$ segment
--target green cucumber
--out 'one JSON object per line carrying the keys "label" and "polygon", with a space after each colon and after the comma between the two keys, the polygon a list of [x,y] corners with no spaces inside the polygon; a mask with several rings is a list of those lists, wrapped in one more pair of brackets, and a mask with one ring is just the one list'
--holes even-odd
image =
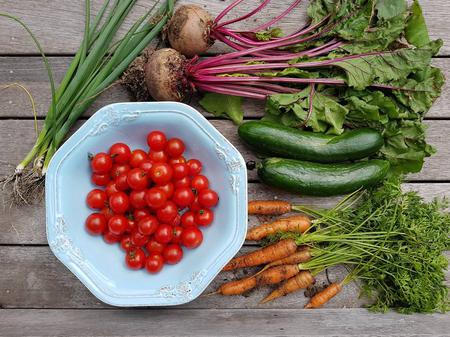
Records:
{"label": "green cucumber", "polygon": [[270,158],[262,161],[258,166],[258,174],[261,180],[268,185],[289,191],[308,195],[323,196],[328,196],[346,194],[355,191],[360,188],[365,188],[377,184],[385,178],[389,170],[390,165],[388,161],[380,160],[373,160],[351,163],[326,164],[278,158]]}
{"label": "green cucumber", "polygon": [[239,135],[244,142],[257,151],[278,157],[297,159],[323,163],[333,163],[360,159],[368,157],[378,152],[383,145],[384,141],[380,133],[373,129],[365,128],[349,131],[339,136],[335,136],[299,130],[270,122],[262,121],[251,121],[241,124],[238,130]]}

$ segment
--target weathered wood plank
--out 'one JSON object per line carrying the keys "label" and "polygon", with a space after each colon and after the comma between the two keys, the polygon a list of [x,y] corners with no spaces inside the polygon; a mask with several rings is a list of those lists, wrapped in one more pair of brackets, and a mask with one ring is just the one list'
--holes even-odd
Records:
{"label": "weathered wood plank", "polygon": [[[0,89],[5,86],[11,83],[19,83],[27,87],[33,95],[36,102],[38,116],[45,116],[51,100],[50,86],[48,80],[41,58],[37,57],[0,57]],[[1,91],[0,100],[0,117],[17,118],[32,118],[32,112],[30,103],[26,94],[17,88],[12,88]],[[127,91],[120,85],[115,85],[99,97],[92,106],[84,115],[89,116],[101,107],[107,104],[124,101],[129,101],[131,98]],[[441,97],[434,105],[427,115],[428,118],[450,118],[450,86],[446,84]],[[248,99],[244,101],[243,109],[246,117],[262,117],[264,113],[264,103]],[[70,57],[50,57],[50,62],[55,73],[55,76],[58,81],[62,78],[70,62]],[[445,76],[450,79],[450,59],[434,59],[433,64],[443,69]],[[199,106],[196,96],[190,103],[207,116],[211,116]]]}
{"label": "weathered wood plank", "polygon": [[[35,133],[34,128],[34,122],[31,120],[0,120],[0,130],[4,130],[0,133],[0,144],[8,144],[0,149],[0,177],[11,173],[13,168],[25,155],[31,148],[34,142]],[[450,127],[450,121],[446,120],[430,120],[425,123],[430,126],[427,132],[428,142],[437,148],[438,153],[432,157],[427,159],[424,168],[421,173],[409,176],[409,180],[429,180],[450,181],[450,169],[448,165],[448,159],[450,156],[450,148],[446,136]],[[236,129],[230,121],[222,120],[211,120],[212,124],[228,139],[234,144],[241,153],[246,161],[251,160],[257,160],[256,156],[240,141]],[[256,170],[250,171],[248,176],[250,180],[257,180]],[[83,122],[78,122],[78,126]]]}
{"label": "weathered wood plank", "polygon": [[[46,53],[67,54],[73,54],[79,46],[83,34],[84,22],[84,1],[75,2],[68,0],[57,1],[58,6],[54,0],[38,1],[25,1],[3,0],[0,3],[0,12],[7,12],[18,16],[30,27],[41,43]],[[450,3],[445,0],[428,0],[421,2],[432,38],[443,38],[445,43],[442,54],[447,55],[450,51],[450,38],[447,33],[447,28],[450,12]],[[27,34],[15,23],[2,18],[0,22],[0,31],[8,33],[0,35],[1,54],[37,54],[36,48]],[[273,0],[270,6],[265,9],[250,22],[252,27],[267,21],[278,14],[287,6],[286,1],[280,0]],[[297,10],[283,20],[280,26],[287,32],[297,29],[304,20],[305,15],[306,1]],[[178,0],[178,4],[193,3],[203,6],[214,16],[223,10],[231,1]],[[154,0],[141,0],[130,15],[124,27],[127,28],[155,2]],[[231,17],[236,17],[248,12],[253,7],[252,2],[248,1],[234,9]],[[97,12],[103,1],[92,1],[93,13]],[[218,45],[211,49],[212,52],[222,52],[227,49],[222,45]],[[249,22],[247,21],[235,25],[237,29],[248,28]]]}
{"label": "weathered wood plank", "polygon": [[[104,308],[109,306],[101,302],[92,295],[75,276],[58,261],[48,247],[26,247],[0,247],[0,254],[5,271],[0,274],[0,304],[2,308]],[[180,307],[187,308],[303,308],[307,300],[304,296],[304,290],[265,305],[258,304],[271,290],[266,287],[255,290],[245,296],[202,296],[190,303]],[[358,289],[357,284],[348,284],[341,294],[328,303],[327,308],[360,307],[367,303],[367,299],[358,299]],[[204,292],[206,294],[214,291],[223,283],[232,279],[243,277],[249,273],[254,273],[258,269],[254,268],[249,270],[220,273]],[[346,276],[345,268],[332,268],[329,273],[330,280],[335,281],[341,280]],[[326,285],[326,275],[323,273],[317,276],[317,285]],[[247,252],[254,247],[244,247],[242,252]]]}
{"label": "weathered wood plank", "polygon": [[[1,208],[0,225],[0,244],[47,244],[45,229],[45,210],[42,202],[36,205],[8,208]],[[284,192],[272,189],[259,183],[249,183],[249,199],[280,199],[289,200],[293,203],[323,207],[332,207],[340,198],[318,198],[299,196]],[[426,184],[418,183],[404,184],[406,189],[412,190],[416,190],[424,197],[429,200],[435,197],[446,197],[450,198],[450,183]],[[270,219],[265,217],[249,217],[249,226],[253,226]]]}
{"label": "weathered wood plank", "polygon": [[11,337],[34,336],[139,336],[242,336],[248,337],[252,336],[343,337],[353,336],[364,337],[391,337],[408,336],[423,337],[427,336],[442,337],[447,336],[450,328],[450,319],[448,315],[402,315],[394,313],[382,314],[374,314],[362,309],[332,310],[334,309],[310,311],[304,310],[208,310],[188,310],[173,309],[169,310],[104,310],[100,311],[86,310],[0,310],[0,334]]}

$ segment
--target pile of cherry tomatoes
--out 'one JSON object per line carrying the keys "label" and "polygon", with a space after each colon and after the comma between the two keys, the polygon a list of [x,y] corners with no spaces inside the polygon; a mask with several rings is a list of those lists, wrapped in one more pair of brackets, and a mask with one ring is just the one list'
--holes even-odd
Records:
{"label": "pile of cherry tomatoes", "polygon": [[162,131],[152,131],[147,135],[148,152],[138,149],[131,151],[128,145],[121,143],[113,144],[107,153],[98,153],[90,156],[90,164],[92,171],[91,181],[99,187],[89,192],[86,199],[88,207],[98,211],[89,215],[85,222],[86,230],[93,235],[102,235],[105,242],[111,244],[118,243],[126,253],[125,261],[129,268],[138,270],[145,267],[149,273],[158,273],[165,264],[176,264],[183,258],[183,247],[191,249],[198,247],[203,242],[203,235],[200,227],[210,226],[214,219],[214,212],[210,209],[217,205],[219,198],[217,193],[209,188],[209,179],[201,174],[203,164],[197,159],[186,160],[183,156],[185,145],[181,139],[177,138],[168,139]]}

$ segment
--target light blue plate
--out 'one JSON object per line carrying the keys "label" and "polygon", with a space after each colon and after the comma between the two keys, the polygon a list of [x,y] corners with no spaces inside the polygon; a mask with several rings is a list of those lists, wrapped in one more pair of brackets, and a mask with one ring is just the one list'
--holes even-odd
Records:
{"label": "light blue plate", "polygon": [[[240,154],[198,111],[184,104],[168,102],[149,103],[121,103],[109,105],[101,109],[94,115],[58,150],[50,164],[46,177],[46,218],[48,243],[56,257],[73,272],[96,297],[106,303],[117,306],[162,306],[183,304],[198,297],[224,266],[238,251],[244,242],[247,226],[247,180],[245,162]],[[125,142],[133,148],[146,148],[146,134],[155,129],[163,130],[170,137],[178,136],[186,141],[186,158],[198,158],[204,165],[204,173],[210,180],[213,189],[219,192],[220,201],[215,210],[215,222],[204,230],[204,241],[198,249],[184,251],[184,257],[180,263],[174,266],[166,266],[158,275],[150,275],[145,270],[131,271],[125,267],[124,254],[117,245],[108,245],[99,237],[90,236],[84,229],[84,220],[91,212],[85,204],[85,196],[94,187],[90,181],[88,154],[107,151],[110,145],[116,142]]]}

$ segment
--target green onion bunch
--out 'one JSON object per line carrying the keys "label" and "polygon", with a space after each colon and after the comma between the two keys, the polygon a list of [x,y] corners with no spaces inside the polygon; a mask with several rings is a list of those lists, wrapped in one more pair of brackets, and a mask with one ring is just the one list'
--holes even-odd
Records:
{"label": "green onion bunch", "polygon": [[5,13],[0,13],[0,16],[14,20],[22,26],[30,35],[42,55],[49,79],[52,93],[52,101],[47,113],[44,124],[33,147],[16,168],[14,174],[5,182],[13,182],[15,198],[27,202],[27,195],[32,195],[38,184],[42,184],[43,178],[53,155],[62,143],[70,129],[73,125],[102,92],[112,85],[135,59],[161,31],[172,14],[175,0],[167,0],[160,5],[158,0],[150,9],[139,18],[123,36],[117,37],[119,30],[138,0],[106,0],[95,17],[91,20],[91,0],[85,0],[85,26],[83,40],[66,73],[58,88],[55,85],[50,65],[39,43],[31,31],[20,19]]}

